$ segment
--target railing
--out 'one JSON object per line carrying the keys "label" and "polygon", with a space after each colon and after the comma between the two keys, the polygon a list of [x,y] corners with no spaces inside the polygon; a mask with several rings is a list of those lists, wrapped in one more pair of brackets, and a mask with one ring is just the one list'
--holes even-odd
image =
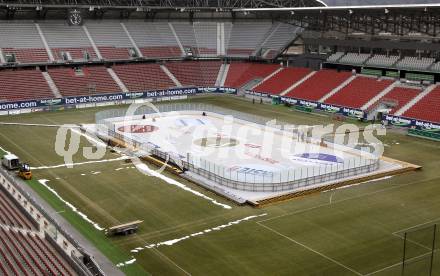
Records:
{"label": "railing", "polygon": [[[304,167],[298,170],[286,170],[262,177],[258,177],[254,174],[242,173],[236,173],[228,172],[228,168],[202,159],[203,166],[195,165],[192,161],[188,162],[184,162],[184,168],[195,173],[226,187],[245,191],[262,192],[276,192],[297,189],[332,181],[357,175],[371,172],[377,169],[379,165],[378,160],[372,160],[364,159],[364,165],[349,167],[339,170],[333,170],[338,168],[338,165],[334,166],[325,166],[323,170],[321,167],[315,167],[311,170]],[[318,171],[321,174],[313,174]]]}

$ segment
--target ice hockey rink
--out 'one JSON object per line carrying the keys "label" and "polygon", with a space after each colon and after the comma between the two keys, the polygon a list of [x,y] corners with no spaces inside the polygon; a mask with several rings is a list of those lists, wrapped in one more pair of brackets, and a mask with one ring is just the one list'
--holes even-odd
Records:
{"label": "ice hockey rink", "polygon": [[320,141],[304,140],[298,132],[283,130],[207,111],[185,111],[156,114],[137,115],[130,117],[122,117],[107,119],[112,122],[114,131],[125,139],[153,147],[169,154],[175,160],[186,161],[226,179],[234,181],[249,183],[283,183],[302,178],[317,176],[367,165],[376,161],[374,156],[345,146],[326,143]]}

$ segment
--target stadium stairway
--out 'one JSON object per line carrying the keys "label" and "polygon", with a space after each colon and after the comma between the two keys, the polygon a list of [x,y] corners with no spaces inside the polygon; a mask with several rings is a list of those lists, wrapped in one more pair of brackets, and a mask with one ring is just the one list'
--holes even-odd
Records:
{"label": "stadium stairway", "polygon": [[394,81],[387,79],[378,79],[370,77],[363,76],[359,76],[351,82],[346,86],[330,97],[324,103],[353,108],[357,108],[359,109],[362,107],[371,99],[382,92],[385,89],[391,85]]}
{"label": "stadium stairway", "polygon": [[84,29],[86,33],[89,33],[90,37],[89,39],[97,46],[95,51],[99,52],[102,57],[107,60],[128,60],[132,58],[130,54],[130,49],[134,48],[127,35],[122,27],[120,22],[111,20],[107,21],[88,21]]}
{"label": "stadium stairway", "polygon": [[261,84],[265,82],[270,79],[281,71],[284,70],[284,67],[281,67],[277,69],[270,74],[266,76],[260,81],[251,88],[251,90],[253,90]]}
{"label": "stadium stairway", "polygon": [[171,31],[181,51],[182,55],[185,55],[185,51],[183,46],[182,43],[177,35],[176,30],[175,31],[174,27],[170,21],[168,24]]}
{"label": "stadium stairway", "polygon": [[221,84],[224,84],[224,79],[227,73],[228,67],[229,69],[229,64],[225,64],[223,62],[219,70],[219,71],[215,84],[215,86],[224,86]]}
{"label": "stadium stairway", "polygon": [[311,72],[303,78],[286,89],[282,92],[279,94],[282,96],[286,95],[288,93],[292,90],[294,89],[312,77],[318,72],[315,71],[313,71]]}
{"label": "stadium stairway", "polygon": [[144,64],[120,64],[114,65],[112,69],[114,70],[117,75],[127,88],[129,91],[133,92],[150,90],[161,89],[167,89],[175,86],[174,82],[170,79],[168,75],[161,69],[159,64],[153,63]]}
{"label": "stadium stairway", "polygon": [[395,87],[388,93],[378,100],[373,104],[369,106],[367,110],[371,111],[379,107],[381,103],[386,102],[393,104],[394,102],[395,106],[390,110],[389,114],[395,114],[396,111],[400,109],[410,101],[414,98],[418,96],[422,91],[421,89],[412,87],[405,87],[400,85]]}
{"label": "stadium stairway", "polygon": [[274,94],[279,94],[284,91],[291,86],[302,79],[310,73],[310,69],[306,68],[297,68],[289,67],[279,71],[271,77],[262,82],[254,88],[254,91],[258,92]]}
{"label": "stadium stairway", "polygon": [[14,101],[27,100],[42,99],[53,98],[53,94],[42,74],[41,70],[29,69],[24,70],[2,70],[0,76],[0,101]]}
{"label": "stadium stairway", "polygon": [[320,99],[319,98],[319,102],[325,102],[326,100],[334,95],[347,86],[358,77],[355,75],[353,75],[338,86],[325,95]]}
{"label": "stadium stairway", "polygon": [[343,83],[352,76],[351,72],[339,72],[332,70],[323,69],[323,70],[318,71],[302,83],[301,84],[290,89],[284,96],[307,100],[313,101],[317,101],[329,93]]}
{"label": "stadium stairway", "polygon": [[439,86],[434,84],[428,87],[423,91],[411,100],[401,108],[395,112],[396,117],[397,116],[401,116],[410,109],[416,104],[430,93],[436,88]]}
{"label": "stadium stairway", "polygon": [[121,26],[128,38],[133,47],[136,51],[137,55],[142,58],[143,56],[142,52],[141,51],[133,38],[128,30],[126,26],[122,21],[120,24]]}
{"label": "stadium stairway", "polygon": [[55,98],[61,98],[62,96],[58,88],[55,84],[53,80],[49,74],[48,72],[42,72],[43,76],[45,79],[47,83]]}
{"label": "stadium stairway", "polygon": [[3,54],[3,51],[0,47],[0,63],[2,64],[6,63],[6,61]]}
{"label": "stadium stairway", "polygon": [[128,88],[125,85],[121,80],[117,74],[116,74],[112,68],[107,68],[107,70],[109,74],[117,85],[118,85],[122,92],[129,92]]}
{"label": "stadium stairway", "polygon": [[101,60],[103,59],[103,57],[100,52],[100,51],[97,46],[90,33],[85,25],[82,26],[82,27],[85,34],[88,39],[89,40],[92,47],[97,56],[98,59]]}
{"label": "stadium stairway", "polygon": [[390,92],[394,89],[399,82],[396,81],[393,83],[378,94],[372,98],[359,109],[363,110],[367,110],[369,108],[380,99],[384,97]]}
{"label": "stadium stairway", "polygon": [[115,93],[120,92],[120,88],[112,78],[104,66],[87,66],[76,70],[72,68],[64,68],[60,67],[54,68],[49,68],[48,72],[63,96],[72,96],[85,95],[109,93]]}
{"label": "stadium stairway", "polygon": [[438,84],[422,97],[412,106],[406,111],[402,115],[403,117],[414,118],[427,121],[439,123],[440,121],[440,87]]}
{"label": "stadium stairway", "polygon": [[55,59],[51,50],[49,46],[45,36],[44,35],[40,26],[38,23],[35,23],[36,28],[42,42],[45,48],[47,54],[49,58],[50,63],[51,62],[55,61]]}
{"label": "stadium stairway", "polygon": [[281,65],[271,64],[265,64],[238,62],[234,62],[229,65],[228,73],[225,82],[225,86],[232,87],[240,88],[252,81],[258,79],[263,79],[270,75],[276,71],[282,69]]}
{"label": "stadium stairway", "polygon": [[160,65],[161,68],[164,72],[174,83],[177,87],[182,87],[182,85],[179,81],[168,69],[165,65]]}
{"label": "stadium stairway", "polygon": [[393,81],[386,79],[379,79],[368,77],[360,76],[345,87],[326,100],[325,103],[332,104],[354,108],[361,108],[371,99],[382,92],[385,89],[393,83]]}

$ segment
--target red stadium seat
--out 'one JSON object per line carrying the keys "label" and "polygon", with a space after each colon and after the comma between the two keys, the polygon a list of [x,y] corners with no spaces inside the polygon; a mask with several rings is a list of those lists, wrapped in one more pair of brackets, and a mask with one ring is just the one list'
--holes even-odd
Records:
{"label": "red stadium seat", "polygon": [[148,64],[131,64],[117,65],[113,66],[113,69],[118,76],[125,85],[130,91],[142,91],[160,89],[165,89],[170,88],[176,86],[172,80],[167,76],[161,68],[159,64],[150,63]]}
{"label": "red stadium seat", "polygon": [[411,118],[415,118],[421,120],[423,120],[440,123],[440,88],[439,86],[433,90],[427,95],[420,100],[402,115],[402,116]]}
{"label": "red stadium seat", "polygon": [[50,68],[48,71],[54,82],[63,96],[73,96],[108,93],[114,93],[121,92],[121,90],[107,71],[105,67],[101,66],[89,66],[87,67],[82,67],[80,71],[76,71],[72,68]]}
{"label": "red stadium seat", "polygon": [[377,101],[378,104],[382,101],[386,101],[390,100],[396,103],[396,107],[395,105],[390,112],[390,114],[393,114],[400,109],[419,94],[422,93],[420,89],[401,87],[396,87],[393,89],[382,98]]}
{"label": "red stadium seat", "polygon": [[339,73],[333,70],[322,70],[317,72],[311,77],[295,88],[289,92],[284,96],[313,101],[317,101],[323,97],[351,77],[351,72],[343,72]]}
{"label": "red stadium seat", "polygon": [[16,62],[21,63],[45,63],[49,62],[49,58],[45,49],[38,48],[32,49],[7,48],[3,48],[5,49],[2,49],[4,55],[10,54],[14,54],[16,59]]}
{"label": "red stadium seat", "polygon": [[179,81],[183,86],[214,86],[217,79],[221,64],[221,61],[189,61],[187,62],[171,62],[166,64],[166,66],[169,70]]}
{"label": "red stadium seat", "polygon": [[31,69],[33,70],[4,70],[0,71],[0,101],[12,101],[29,100],[38,99],[53,98],[54,96],[42,74],[39,70]]}
{"label": "red stadium seat", "polygon": [[274,75],[270,78],[257,86],[253,90],[257,92],[267,93],[272,94],[279,94],[294,84],[302,79],[309,74],[311,70],[307,68],[294,68],[288,67],[290,68],[285,68],[279,72]]}
{"label": "red stadium seat", "polygon": [[274,64],[245,63],[232,63],[230,64],[225,84],[225,86],[239,88],[243,86],[251,81],[255,79],[262,79],[268,76],[274,72],[282,66]]}
{"label": "red stadium seat", "polygon": [[394,82],[393,80],[378,80],[374,78],[359,76],[343,88],[326,100],[325,103],[348,107],[355,108],[360,108],[370,100]]}

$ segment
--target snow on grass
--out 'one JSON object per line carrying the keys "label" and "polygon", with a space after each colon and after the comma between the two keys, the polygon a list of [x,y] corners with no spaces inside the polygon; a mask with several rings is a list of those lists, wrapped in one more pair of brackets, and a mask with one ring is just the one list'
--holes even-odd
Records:
{"label": "snow on grass", "polygon": [[121,267],[126,266],[132,264],[136,262],[136,259],[134,258],[130,259],[129,261],[123,262],[116,264],[117,267]]}
{"label": "snow on grass", "polygon": [[163,180],[169,184],[176,186],[197,196],[205,199],[211,202],[216,205],[223,207],[225,209],[231,209],[232,207],[226,204],[221,203],[212,198],[207,196],[202,193],[192,189],[185,185],[171,178],[166,176],[155,170],[149,168],[146,164],[142,163],[137,163],[139,164],[135,164],[136,168],[142,172],[143,172],[151,176],[154,176]]}
{"label": "snow on grass", "polygon": [[98,160],[89,161],[74,163],[67,163],[51,166],[45,166],[35,167],[31,167],[32,170],[49,169],[59,168],[64,167],[68,167],[82,165],[86,164],[105,163],[109,162],[120,161],[125,160],[130,158],[127,156],[123,156],[121,157],[112,159],[108,159]]}
{"label": "snow on grass", "polygon": [[137,253],[145,249],[157,248],[157,247],[165,245],[170,246],[193,237],[204,235],[211,232],[215,231],[219,231],[226,228],[236,225],[242,222],[246,221],[260,217],[267,216],[267,212],[259,215],[253,215],[240,219],[221,225],[211,228],[207,229],[188,235],[178,238],[160,242],[159,243],[151,244],[146,245],[142,247],[138,247],[130,251],[133,253]]}
{"label": "snow on grass", "polygon": [[51,192],[61,201],[67,205],[72,211],[76,213],[86,221],[91,224],[92,224],[94,228],[100,231],[106,230],[102,227],[97,223],[88,218],[87,215],[86,215],[77,209],[74,205],[67,201],[63,198],[51,187],[47,185],[47,181],[48,183],[50,181],[46,179],[40,179],[37,181]]}

